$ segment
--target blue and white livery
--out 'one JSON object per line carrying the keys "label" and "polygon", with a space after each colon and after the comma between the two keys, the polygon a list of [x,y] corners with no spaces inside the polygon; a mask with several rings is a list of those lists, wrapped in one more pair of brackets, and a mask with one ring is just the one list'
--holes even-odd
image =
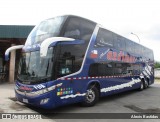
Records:
{"label": "blue and white livery", "polygon": [[70,16],[61,16],[42,21],[41,23],[34,28],[28,37],[25,45],[14,46],[6,50],[6,60],[9,59],[9,54],[12,50],[21,49],[22,51],[19,66],[17,78],[15,85],[15,92],[18,101],[38,107],[49,109],[68,104],[79,102],[86,106],[94,106],[100,97],[122,92],[134,89],[138,89],[142,90],[146,88],[154,82],[154,59],[152,50],[125,38],[108,30],[89,20],[80,17],[68,15]]}

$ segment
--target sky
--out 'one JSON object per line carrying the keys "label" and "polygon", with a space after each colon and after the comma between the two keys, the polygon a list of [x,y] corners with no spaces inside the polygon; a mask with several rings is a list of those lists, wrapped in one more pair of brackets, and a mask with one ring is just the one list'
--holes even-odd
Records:
{"label": "sky", "polygon": [[105,28],[121,35],[134,41],[139,43],[138,39],[135,35],[131,34],[131,32],[135,34],[139,37],[141,44],[153,50],[154,52],[154,56],[156,61],[160,61],[160,4],[160,0],[1,0],[0,7],[0,25],[36,25],[41,21],[45,19],[68,14],[80,16],[94,21],[100,24],[105,27]]}

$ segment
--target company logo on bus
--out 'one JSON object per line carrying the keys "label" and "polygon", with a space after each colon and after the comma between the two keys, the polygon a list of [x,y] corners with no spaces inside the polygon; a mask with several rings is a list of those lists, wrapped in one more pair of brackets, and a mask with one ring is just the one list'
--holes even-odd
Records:
{"label": "company logo on bus", "polygon": [[136,62],[136,58],[135,57],[128,54],[126,54],[122,51],[121,51],[118,53],[114,51],[108,51],[107,54],[107,58],[108,60],[117,61],[127,62],[132,63]]}
{"label": "company logo on bus", "polygon": [[32,91],[34,89],[26,86],[20,86],[19,89],[25,91]]}

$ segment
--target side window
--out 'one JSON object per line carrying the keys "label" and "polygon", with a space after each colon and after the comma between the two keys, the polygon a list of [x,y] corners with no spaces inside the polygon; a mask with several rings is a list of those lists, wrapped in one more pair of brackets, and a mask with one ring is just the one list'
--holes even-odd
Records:
{"label": "side window", "polygon": [[105,74],[106,76],[110,76],[114,75],[114,63],[107,63],[106,65],[105,63],[106,70]]}
{"label": "side window", "polygon": [[142,53],[142,47],[143,46],[139,45],[138,51],[141,56]]}
{"label": "side window", "polygon": [[126,46],[125,47],[125,42],[124,38],[118,35],[114,34],[114,47],[117,49],[121,50],[125,50]]}
{"label": "side window", "polygon": [[114,76],[112,75],[117,76],[122,76],[135,75],[139,75],[142,69],[140,65],[136,64],[122,63],[115,63],[112,62],[108,63],[95,63],[90,65],[89,72],[89,76]]}
{"label": "side window", "polygon": [[133,65],[128,63],[123,64],[125,65],[125,72],[126,74],[124,75],[133,75]]}
{"label": "side window", "polygon": [[149,50],[145,47],[143,47],[144,51],[144,56],[147,57],[149,56]]}
{"label": "side window", "polygon": [[139,75],[141,70],[141,66],[138,64],[134,64],[133,67],[133,74],[135,75]]}
{"label": "side window", "polygon": [[127,75],[132,75],[133,73],[133,68],[131,64],[127,63],[116,63],[115,66],[114,71],[114,75],[119,75],[117,76],[121,75],[119,76],[124,75],[124,76]]}
{"label": "side window", "polygon": [[113,64],[111,63],[104,63],[106,64],[100,63],[93,63],[95,64],[91,64],[89,70],[89,76],[112,76],[113,74],[114,69],[113,68]]}
{"label": "side window", "polygon": [[60,45],[58,46],[59,48],[59,54],[56,64],[56,71],[57,77],[61,77],[66,75],[71,74],[78,71],[79,70],[80,70],[84,56],[85,52],[82,48],[83,48],[83,45]]}
{"label": "side window", "polygon": [[91,64],[89,70],[89,76],[99,76],[98,71],[98,65],[100,64],[96,63],[93,63],[95,64]]}
{"label": "side window", "polygon": [[113,47],[113,39],[112,32],[102,28],[100,28],[96,39],[95,46],[96,47],[102,47],[106,46],[109,47]]}
{"label": "side window", "polygon": [[150,60],[154,60],[154,57],[153,52],[154,51],[150,50],[149,55]]}
{"label": "side window", "polygon": [[126,43],[126,51],[129,52],[134,53],[134,45],[135,43],[127,39],[125,39]]}
{"label": "side window", "polygon": [[118,76],[123,74],[123,67],[121,63],[116,63],[114,69],[114,75],[118,75]]}
{"label": "side window", "polygon": [[[138,54],[142,54],[142,46],[136,43],[135,46],[135,52]],[[144,52],[144,51],[143,50],[143,52]]]}
{"label": "side window", "polygon": [[142,47],[142,56],[148,59],[149,61],[149,59],[152,60],[154,59],[153,52],[152,50],[147,48],[143,46]]}

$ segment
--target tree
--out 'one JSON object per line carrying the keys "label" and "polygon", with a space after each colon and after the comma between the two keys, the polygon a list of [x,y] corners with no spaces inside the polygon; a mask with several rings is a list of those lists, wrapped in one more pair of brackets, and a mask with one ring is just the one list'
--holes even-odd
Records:
{"label": "tree", "polygon": [[155,68],[160,68],[160,62],[155,62]]}

